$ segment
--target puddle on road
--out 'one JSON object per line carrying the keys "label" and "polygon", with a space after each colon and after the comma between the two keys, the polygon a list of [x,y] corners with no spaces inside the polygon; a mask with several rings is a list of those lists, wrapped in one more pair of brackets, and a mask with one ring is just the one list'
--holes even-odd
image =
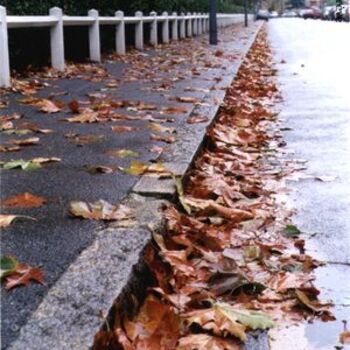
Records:
{"label": "puddle on road", "polygon": [[307,323],[282,329],[278,328],[270,332],[271,342],[271,350],[350,350],[350,345],[343,345],[339,343],[339,335],[343,330],[343,320],[348,320],[348,328],[350,324],[350,266],[342,265],[327,265],[316,270],[316,285],[321,291],[320,300],[325,301],[331,299],[335,305],[332,311],[336,317],[336,321],[328,322],[316,321],[312,323]]}

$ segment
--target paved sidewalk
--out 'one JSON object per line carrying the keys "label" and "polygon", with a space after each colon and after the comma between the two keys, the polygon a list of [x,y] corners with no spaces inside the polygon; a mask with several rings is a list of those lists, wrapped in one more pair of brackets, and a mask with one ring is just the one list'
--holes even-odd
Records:
{"label": "paved sidewalk", "polygon": [[[102,245],[98,241],[105,233],[106,225],[100,222],[72,218],[68,214],[68,203],[73,200],[93,202],[100,199],[116,204],[126,197],[139,179],[135,176],[123,173],[116,167],[128,167],[132,158],[121,158],[110,156],[107,151],[119,149],[128,149],[138,153],[137,161],[150,162],[156,159],[186,167],[194,154],[192,149],[185,158],[186,150],[191,142],[199,146],[204,136],[204,129],[214,116],[226,87],[237,70],[255,35],[260,24],[252,24],[248,30],[239,25],[224,30],[218,35],[222,40],[217,47],[208,47],[206,36],[186,40],[156,49],[147,49],[142,52],[133,52],[122,58],[108,56],[103,64],[81,66],[81,77],[76,76],[76,70],[69,76],[53,80],[41,78],[41,82],[47,82],[50,86],[40,89],[34,97],[46,98],[51,97],[64,103],[64,108],[60,112],[50,114],[39,112],[36,106],[18,103],[24,97],[18,93],[0,94],[0,100],[9,102],[8,107],[0,110],[1,115],[16,113],[24,114],[21,119],[14,121],[16,129],[26,129],[24,122],[35,123],[39,128],[52,129],[54,133],[19,136],[2,134],[2,146],[10,139],[22,139],[33,136],[41,137],[38,145],[26,146],[19,152],[1,153],[1,161],[42,157],[58,157],[62,160],[34,171],[10,170],[1,170],[2,186],[1,200],[20,193],[27,192],[43,197],[48,201],[42,207],[34,209],[4,209],[3,213],[33,216],[37,221],[19,221],[4,229],[2,239],[2,254],[13,254],[18,260],[44,269],[46,286],[33,284],[7,292],[2,289],[2,345],[5,349],[19,336],[20,330],[32,316],[34,320],[38,315],[33,313],[65,271],[78,271],[74,264],[84,255],[89,258],[90,265],[105,266],[106,274],[102,276],[96,274],[94,279],[83,270],[79,273],[81,280],[87,282],[94,295],[94,304],[84,305],[84,290],[80,296],[80,304],[71,306],[78,312],[85,307],[96,321],[100,309],[105,308],[109,301],[105,301],[101,291],[110,293],[110,298],[118,296],[116,285],[124,283],[148,236],[147,231],[141,230],[131,238],[112,234],[104,246],[116,260],[112,261],[99,250]],[[66,104],[73,100],[79,101],[81,107],[93,104],[99,113],[107,115],[118,113],[124,116],[136,116],[140,120],[124,120],[93,123],[73,123],[62,120],[74,116]],[[170,144],[160,141],[151,140],[150,134],[163,134],[149,129],[149,116],[160,119],[161,125],[176,129],[175,142]],[[90,174],[85,167],[94,165],[110,166],[114,171],[110,174]],[[193,117],[199,110],[206,119],[197,124],[187,124],[189,116]],[[134,132],[113,132],[111,126],[135,126]],[[80,293],[80,280],[73,280],[69,287]],[[182,113],[169,113],[168,107],[187,109]],[[58,315],[51,314],[49,322],[64,322]],[[164,148],[161,154],[155,152],[154,146]],[[196,103],[183,102],[189,97],[194,98]],[[128,267],[121,272],[117,268],[117,264]],[[68,301],[57,292],[63,303]],[[96,135],[84,139],[80,135]],[[27,349],[38,348],[29,343]],[[45,332],[45,320],[40,327]],[[125,101],[124,106],[120,106],[120,101]],[[84,334],[92,339],[93,334]],[[13,348],[20,348],[20,342]],[[105,106],[102,101],[109,101]]]}

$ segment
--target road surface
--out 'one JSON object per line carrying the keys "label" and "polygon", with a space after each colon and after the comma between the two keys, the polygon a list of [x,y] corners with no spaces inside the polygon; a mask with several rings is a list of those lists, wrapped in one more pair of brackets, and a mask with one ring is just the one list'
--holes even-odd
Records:
{"label": "road surface", "polygon": [[[315,234],[307,239],[307,252],[320,259],[329,262],[328,266],[317,269],[317,285],[321,290],[321,299],[334,301],[337,321],[325,323],[317,322],[300,327],[292,328],[286,335],[283,350],[333,350],[338,343],[338,335],[343,329],[342,319],[350,322],[350,64],[350,24],[312,20],[292,19],[271,20],[268,25],[269,37],[277,64],[278,71],[278,80],[284,101],[281,105],[280,117],[284,126],[292,129],[284,132],[288,150],[294,158],[307,160],[307,168],[306,173],[317,176],[335,176],[334,181],[322,182],[311,178],[289,183],[291,204],[297,211],[295,222],[302,231]],[[282,349],[279,344],[274,347]]]}

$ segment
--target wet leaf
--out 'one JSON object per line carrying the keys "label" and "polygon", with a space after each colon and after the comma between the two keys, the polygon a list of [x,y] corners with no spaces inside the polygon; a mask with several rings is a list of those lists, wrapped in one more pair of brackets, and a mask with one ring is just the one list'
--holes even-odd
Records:
{"label": "wet leaf", "polygon": [[138,157],[139,155],[139,153],[135,151],[126,149],[121,149],[117,150],[109,150],[104,153],[110,156],[118,157],[122,158],[131,157]]}
{"label": "wet leaf", "polygon": [[78,114],[77,116],[64,119],[65,120],[69,122],[84,123],[95,123],[100,121],[98,117],[98,113],[88,109],[87,109]]}
{"label": "wet leaf", "polygon": [[34,208],[41,207],[46,201],[43,197],[37,196],[27,192],[24,193],[20,194],[19,194],[8,198],[1,202],[1,205],[6,207],[25,208]]}
{"label": "wet leaf", "polygon": [[7,255],[2,257],[1,256],[0,265],[1,274],[0,277],[1,279],[7,275],[15,271],[19,263],[14,257]]}
{"label": "wet leaf", "polygon": [[70,214],[74,216],[81,217],[85,219],[100,220],[112,221],[113,220],[124,220],[133,217],[131,209],[130,209],[124,205],[115,206],[103,200],[100,200],[93,203],[84,202],[80,201],[74,201],[70,202],[69,209]]}
{"label": "wet leaf", "polygon": [[283,234],[287,237],[296,238],[301,234],[301,232],[296,226],[292,225],[289,224],[288,226],[287,224],[283,230]]}
{"label": "wet leaf", "polygon": [[60,158],[53,157],[47,158],[39,157],[26,161],[21,159],[19,160],[15,160],[3,163],[3,168],[6,169],[11,169],[20,168],[23,170],[34,170],[38,169],[42,167],[41,163],[56,162],[60,161]]}
{"label": "wet leaf", "polygon": [[0,214],[0,228],[3,228],[9,226],[14,220],[19,219],[25,219],[32,220],[36,221],[36,219],[28,216],[20,215],[14,215]]}
{"label": "wet leaf", "polygon": [[79,113],[80,107],[80,105],[78,101],[77,100],[73,100],[68,103],[68,106],[73,113]]}
{"label": "wet leaf", "polygon": [[168,135],[161,135],[151,134],[150,139],[156,141],[161,141],[167,143],[173,143],[177,140],[176,139],[174,136]]}
{"label": "wet leaf", "polygon": [[35,106],[37,106],[41,112],[48,113],[56,113],[60,111],[62,107],[59,107],[57,101],[56,103],[50,100],[42,98],[43,99],[39,98],[28,97],[30,98],[25,98],[19,101],[20,102],[24,104],[29,104]]}
{"label": "wet leaf", "polygon": [[142,162],[132,160],[128,168],[121,168],[119,169],[128,174],[135,175],[140,175],[144,174],[147,170],[148,169],[148,165]]}
{"label": "wet leaf", "polygon": [[28,129],[11,129],[4,131],[4,134],[11,135],[13,134],[18,135],[26,135],[32,133],[32,131]]}
{"label": "wet leaf", "polygon": [[178,102],[187,103],[197,103],[201,101],[199,99],[195,97],[185,96],[178,96],[180,97],[176,97],[176,99]]}
{"label": "wet leaf", "polygon": [[21,147],[17,146],[0,146],[0,152],[5,152],[3,153],[9,152],[13,152],[20,151],[21,149]]}
{"label": "wet leaf", "polygon": [[20,263],[16,263],[15,267],[4,276],[2,280],[3,280],[6,291],[23,285],[24,286],[28,285],[29,282],[32,281],[42,284],[44,284],[44,277],[43,273],[41,269],[32,267],[26,264]]}
{"label": "wet leaf", "polygon": [[13,139],[8,140],[7,143],[16,145],[23,146],[34,145],[39,143],[40,139],[39,137],[31,137],[29,138],[17,140]]}
{"label": "wet leaf", "polygon": [[87,171],[91,174],[109,174],[113,173],[116,169],[115,169],[111,167],[100,165],[88,165],[87,167],[86,165]]}
{"label": "wet leaf", "polygon": [[206,334],[190,334],[179,339],[179,343],[175,350],[235,350],[240,350],[242,347],[233,340],[229,339],[225,339],[218,337]]}
{"label": "wet leaf", "polygon": [[187,108],[179,106],[175,107],[165,107],[161,109],[160,113],[163,114],[183,114],[188,112]]}
{"label": "wet leaf", "polygon": [[141,129],[139,127],[127,126],[112,126],[111,128],[113,132],[121,133],[128,132],[137,131]]}
{"label": "wet leaf", "polygon": [[158,132],[166,132],[171,134],[176,132],[176,129],[172,127],[168,127],[160,125],[161,124],[151,122],[151,123],[148,124],[148,128],[153,131]]}
{"label": "wet leaf", "polygon": [[191,124],[204,123],[209,121],[208,117],[207,117],[203,115],[198,115],[194,114],[196,115],[192,115],[185,121],[189,124]]}

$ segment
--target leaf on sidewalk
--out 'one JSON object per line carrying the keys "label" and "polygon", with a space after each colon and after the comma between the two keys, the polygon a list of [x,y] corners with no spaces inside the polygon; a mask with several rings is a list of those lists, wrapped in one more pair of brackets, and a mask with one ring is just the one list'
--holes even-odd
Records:
{"label": "leaf on sidewalk", "polygon": [[133,217],[131,209],[121,204],[117,206],[112,205],[104,200],[98,200],[97,202],[91,203],[79,201],[74,201],[70,202],[69,207],[69,212],[72,216],[81,217],[85,219],[100,220],[112,221],[115,220],[123,220],[128,219]]}
{"label": "leaf on sidewalk", "polygon": [[189,96],[177,96],[176,99],[176,101],[184,103],[198,103],[201,101],[198,98]]}
{"label": "leaf on sidewalk", "polygon": [[36,221],[36,219],[28,216],[20,215],[16,215],[0,214],[0,228],[4,228],[12,224],[12,222],[13,222],[18,219],[24,219]]}
{"label": "leaf on sidewalk", "polygon": [[19,102],[23,104],[27,104],[32,105],[38,107],[41,112],[48,113],[55,113],[59,112],[62,108],[59,102],[54,102],[50,100],[42,98],[38,98],[28,97],[30,98],[25,98],[20,100]]}
{"label": "leaf on sidewalk", "polygon": [[176,350],[210,350],[208,349],[217,350],[241,350],[241,345],[234,340],[230,339],[226,339],[206,334],[190,334],[180,338]]}
{"label": "leaf on sidewalk", "polygon": [[174,143],[176,141],[176,137],[169,135],[163,135],[151,134],[150,139],[156,141],[161,141],[167,143]]}
{"label": "leaf on sidewalk", "polygon": [[139,155],[139,153],[135,151],[127,149],[120,149],[116,150],[109,150],[104,153],[110,156],[122,158],[131,157],[138,157]]}
{"label": "leaf on sidewalk", "polygon": [[9,290],[19,286],[26,286],[31,281],[38,282],[36,283],[44,284],[44,277],[43,273],[41,269],[32,267],[26,264],[20,263],[14,258],[10,256],[5,256],[1,258],[1,278],[4,284],[5,289]]}
{"label": "leaf on sidewalk", "polygon": [[188,109],[184,107],[180,106],[176,106],[172,107],[171,106],[169,107],[165,107],[161,109],[160,113],[163,114],[183,114],[188,112]]}
{"label": "leaf on sidewalk", "polygon": [[41,207],[46,201],[43,197],[37,196],[27,192],[24,193],[20,194],[19,194],[8,198],[1,202],[1,205],[6,207],[25,208],[34,208]]}
{"label": "leaf on sidewalk", "polygon": [[56,162],[60,161],[60,158],[54,157],[50,157],[46,158],[42,157],[38,157],[27,161],[22,159],[18,160],[14,160],[7,162],[3,163],[3,168],[6,169],[13,169],[20,168],[25,171],[30,170],[35,170],[40,168],[43,166],[40,164],[51,162]]}
{"label": "leaf on sidewalk", "polygon": [[102,165],[89,165],[85,167],[90,174],[109,174],[113,173],[116,169],[116,168],[111,167]]}
{"label": "leaf on sidewalk", "polygon": [[29,137],[31,138],[21,139],[20,140],[12,139],[8,140],[6,143],[22,146],[34,145],[39,143],[40,139],[39,137]]}
{"label": "leaf on sidewalk", "polygon": [[137,131],[141,129],[139,127],[127,126],[117,125],[119,126],[112,126],[111,128],[113,132],[121,133],[128,132]]}
{"label": "leaf on sidewalk", "polygon": [[86,109],[79,114],[73,117],[63,119],[69,122],[82,123],[95,123],[100,121],[98,117],[98,113],[93,111],[89,109]]}
{"label": "leaf on sidewalk", "polygon": [[295,238],[299,237],[299,236],[302,232],[294,225],[289,224],[287,225],[286,225],[282,232],[285,236],[291,238]]}
{"label": "leaf on sidewalk", "polygon": [[195,114],[196,115],[192,115],[185,121],[189,124],[194,124],[208,122],[209,118],[203,115]]}
{"label": "leaf on sidewalk", "polygon": [[159,123],[150,122],[148,125],[148,129],[149,129],[156,132],[166,132],[170,134],[177,132],[175,131],[177,130],[173,127],[168,127],[158,124]]}
{"label": "leaf on sidewalk", "polygon": [[22,148],[18,146],[0,146],[0,152],[6,153],[9,152],[16,152],[21,150]]}

